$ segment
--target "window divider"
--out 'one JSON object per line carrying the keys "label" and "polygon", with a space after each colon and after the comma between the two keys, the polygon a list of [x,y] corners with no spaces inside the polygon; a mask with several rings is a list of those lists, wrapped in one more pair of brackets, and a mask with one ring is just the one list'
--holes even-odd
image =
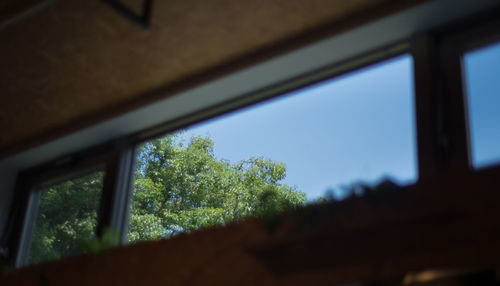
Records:
{"label": "window divider", "polygon": [[439,127],[441,112],[440,113],[438,85],[439,85],[436,40],[430,35],[428,33],[415,35],[411,40],[411,51],[414,61],[414,76],[416,127],[418,173],[419,179],[425,179],[432,176],[437,172],[445,168],[445,151],[440,143],[442,136],[444,136],[442,128]]}
{"label": "window divider", "polygon": [[424,179],[440,172],[451,170],[461,170],[469,168],[469,154],[468,139],[465,109],[462,69],[462,52],[460,48],[461,44],[447,34],[443,35],[438,32],[416,35],[412,40],[412,52],[414,57],[415,91],[415,102],[417,118],[417,138],[419,179]]}
{"label": "window divider", "polygon": [[441,94],[443,102],[444,126],[446,134],[446,140],[442,142],[445,146],[447,151],[446,156],[448,169],[467,169],[471,166],[467,122],[465,95],[465,87],[463,73],[463,49],[464,43],[452,36],[443,38],[439,52],[441,69],[440,72],[442,77]]}
{"label": "window divider", "polygon": [[119,241],[122,245],[126,243],[126,238],[128,226],[128,213],[131,190],[131,186],[133,182],[135,161],[135,150],[133,145],[123,141],[117,142],[114,153],[111,157],[107,165],[103,191],[103,196],[99,212],[97,233],[99,236],[103,235],[107,228],[111,228],[112,230],[116,231],[119,236]]}

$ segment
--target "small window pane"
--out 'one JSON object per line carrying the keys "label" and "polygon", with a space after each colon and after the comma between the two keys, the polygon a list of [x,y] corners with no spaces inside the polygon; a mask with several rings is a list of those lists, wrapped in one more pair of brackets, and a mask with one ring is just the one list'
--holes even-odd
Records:
{"label": "small window pane", "polygon": [[95,234],[97,222],[97,216],[102,190],[104,172],[97,172],[85,176],[73,179],[48,187],[44,188],[39,191],[40,196],[38,213],[36,219],[30,246],[28,260],[28,264],[35,264],[44,261],[56,259],[66,256],[81,253],[85,244],[95,238]]}
{"label": "small window pane", "polygon": [[470,129],[470,140],[472,156],[472,163],[475,168],[485,167],[500,162],[500,42],[478,50],[472,51],[465,54],[465,69],[468,99],[468,108]]}
{"label": "small window pane", "polygon": [[350,187],[361,181],[369,185],[378,183],[386,177],[399,184],[410,184],[417,180],[412,66],[412,59],[408,54],[292,92],[285,95],[202,123],[146,143],[139,148],[133,196],[130,213],[129,242],[169,237],[180,232],[189,231],[217,224],[222,225],[245,217],[265,214],[268,210],[279,210],[325,200],[325,192],[337,199],[344,197]]}

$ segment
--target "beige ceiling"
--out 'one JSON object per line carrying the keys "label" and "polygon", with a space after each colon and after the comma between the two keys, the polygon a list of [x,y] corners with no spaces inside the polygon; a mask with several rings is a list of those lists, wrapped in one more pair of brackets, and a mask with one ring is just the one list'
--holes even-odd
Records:
{"label": "beige ceiling", "polygon": [[[158,99],[173,92],[213,78],[272,56],[311,41],[423,1],[419,0],[186,0],[158,0],[154,3],[151,28],[142,29],[117,13],[101,0],[56,0],[45,7],[0,30],[1,78],[0,135],[0,154],[5,155],[65,134]],[[38,1],[10,0],[0,6],[0,20],[5,21]],[[126,0],[130,6],[137,6],[141,0]]]}

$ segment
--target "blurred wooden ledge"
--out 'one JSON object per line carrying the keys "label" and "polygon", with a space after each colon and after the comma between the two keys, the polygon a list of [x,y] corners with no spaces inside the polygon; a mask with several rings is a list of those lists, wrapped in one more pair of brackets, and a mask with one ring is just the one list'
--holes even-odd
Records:
{"label": "blurred wooden ledge", "polygon": [[16,270],[4,270],[0,281],[2,285],[243,285],[333,285],[357,282],[391,281],[392,285],[401,285],[406,274],[432,269],[495,269],[500,259],[500,223],[498,219],[498,204],[500,200],[500,166],[476,172],[456,170],[398,190],[383,190],[338,202],[312,206],[281,216],[274,220],[252,219],[222,227],[217,227],[179,236],[168,240],[142,243],[110,250],[96,256],[88,255],[73,257]]}

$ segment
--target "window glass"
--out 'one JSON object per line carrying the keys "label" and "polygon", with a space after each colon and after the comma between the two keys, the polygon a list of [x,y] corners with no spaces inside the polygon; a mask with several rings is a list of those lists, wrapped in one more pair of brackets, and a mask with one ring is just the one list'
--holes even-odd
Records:
{"label": "window glass", "polygon": [[475,168],[483,167],[500,162],[500,55],[500,43],[499,43],[466,53],[464,59],[467,90],[468,98],[469,127],[472,163]]}
{"label": "window glass", "polygon": [[39,206],[29,250],[28,260],[28,264],[35,264],[44,261],[56,259],[66,256],[85,252],[85,249],[95,237],[98,210],[102,191],[104,172],[95,172],[85,176],[65,181],[52,186],[41,189],[38,193],[39,197]]}
{"label": "window glass", "polygon": [[344,198],[356,183],[363,182],[368,185],[376,184],[387,178],[398,184],[410,184],[417,180],[413,88],[413,61],[408,54],[283,95],[279,97],[202,123],[145,143],[139,147],[128,237],[131,242],[172,236],[177,233],[228,222],[250,216],[261,215],[267,212],[300,206],[309,202],[324,201],[325,197]]}

